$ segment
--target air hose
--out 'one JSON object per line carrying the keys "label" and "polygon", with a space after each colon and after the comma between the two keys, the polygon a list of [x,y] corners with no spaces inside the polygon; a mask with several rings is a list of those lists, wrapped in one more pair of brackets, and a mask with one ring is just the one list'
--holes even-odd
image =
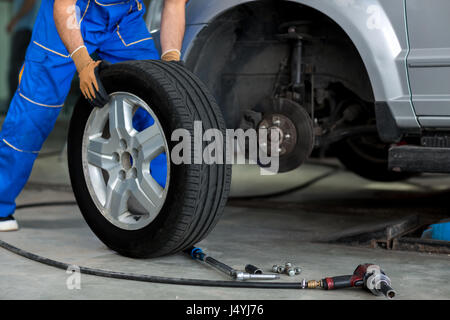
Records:
{"label": "air hose", "polygon": [[262,199],[266,199],[279,197],[288,195],[293,193],[301,191],[308,188],[317,183],[331,176],[336,174],[342,170],[340,167],[334,167],[333,169],[326,172],[304,183],[294,187],[284,190],[273,193],[260,195],[248,196],[238,197],[240,196],[231,197],[228,199],[233,200],[241,200],[248,201]]}
{"label": "air hose", "polygon": [[[127,273],[87,267],[77,265],[81,274],[97,276],[117,279],[156,283],[196,286],[219,287],[230,287],[270,289],[303,289],[302,283],[288,282],[255,282],[233,281],[206,280],[200,279],[178,278],[155,276],[143,274]],[[0,240],[0,247],[1,247],[13,253],[34,261],[40,263],[63,270],[73,269],[74,265],[40,256],[14,246],[4,241]],[[46,202],[44,203],[36,203],[17,206],[16,210],[38,207],[49,206],[59,206],[76,205],[76,202]]]}
{"label": "air hose", "polygon": [[[390,279],[381,271],[376,278],[374,273],[370,273],[366,272],[368,268],[379,268],[378,266],[369,264],[361,265],[357,267],[353,275],[324,278],[320,281],[311,280],[307,282],[304,278],[301,282],[265,282],[237,281],[205,280],[201,279],[179,278],[156,276],[141,274],[120,272],[74,265],[40,256],[22,249],[16,247],[4,241],[0,240],[0,247],[1,247],[15,254],[39,263],[63,270],[74,270],[74,266],[82,274],[116,279],[155,283],[179,285],[192,286],[217,287],[242,288],[263,289],[311,289],[320,288],[328,290],[350,287],[363,287],[370,290],[373,294],[378,295],[383,294],[391,300],[396,294],[390,286]],[[230,267],[204,254],[200,248],[191,247],[183,252],[192,258],[206,263],[225,273],[237,271]],[[36,203],[19,206],[16,209],[21,209],[45,206],[76,205],[76,202],[47,202],[43,203]],[[381,283],[381,288],[374,287],[375,280]],[[236,280],[240,277],[234,277]]]}
{"label": "air hose", "polygon": [[[81,274],[110,278],[135,281],[179,285],[218,287],[229,287],[271,289],[306,289],[305,281],[299,282],[270,282],[232,281],[210,280],[182,278],[174,278],[148,275],[144,274],[126,273],[108,270],[86,267],[77,265]],[[13,253],[36,262],[67,271],[75,266],[74,265],[40,256],[14,246],[4,241],[0,240],[0,247],[5,249]],[[16,210],[40,207],[78,205],[73,201],[67,201],[63,202],[47,202],[26,204],[17,206]],[[329,172],[298,187],[287,190],[276,194],[277,195],[285,194],[303,189],[337,172],[337,167]],[[190,252],[186,253],[190,255],[195,259]]]}

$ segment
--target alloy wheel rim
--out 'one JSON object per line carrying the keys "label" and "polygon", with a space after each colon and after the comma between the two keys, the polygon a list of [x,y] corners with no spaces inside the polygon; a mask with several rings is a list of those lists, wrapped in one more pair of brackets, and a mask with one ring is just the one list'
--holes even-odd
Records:
{"label": "alloy wheel rim", "polygon": [[[157,117],[148,104],[138,97],[130,93],[122,92],[117,92],[110,95],[110,102],[102,108],[94,108],[86,124],[83,138],[82,151],[83,170],[89,193],[97,208],[106,219],[119,228],[126,230],[139,230],[150,224],[158,215],[166,200],[170,178],[170,164],[167,140],[162,127]],[[138,108],[144,109],[153,120],[153,124],[141,131],[136,130],[133,125],[133,118]],[[156,158],[161,159],[161,155],[165,155],[165,181],[161,184],[155,178],[155,173],[152,169],[152,163]]]}

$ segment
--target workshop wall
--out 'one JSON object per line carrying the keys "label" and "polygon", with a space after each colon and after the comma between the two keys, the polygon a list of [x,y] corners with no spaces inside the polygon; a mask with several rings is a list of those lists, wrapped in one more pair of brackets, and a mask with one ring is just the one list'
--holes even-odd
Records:
{"label": "workshop wall", "polygon": [[11,17],[11,3],[7,2],[0,1],[0,43],[2,47],[0,51],[0,112],[4,112],[7,110],[9,102],[8,91],[8,82],[7,80],[9,64],[10,42],[10,37],[6,31],[6,27]]}

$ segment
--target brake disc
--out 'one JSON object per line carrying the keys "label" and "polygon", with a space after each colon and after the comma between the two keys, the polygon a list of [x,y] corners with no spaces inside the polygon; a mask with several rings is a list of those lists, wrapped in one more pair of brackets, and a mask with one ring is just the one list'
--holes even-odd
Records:
{"label": "brake disc", "polygon": [[291,100],[284,98],[278,98],[276,99],[270,99],[266,100],[257,107],[263,114],[262,118],[257,127],[258,134],[261,129],[267,129],[267,145],[260,145],[259,147],[270,156],[271,152],[271,132],[276,131],[279,145],[278,149],[279,161],[279,173],[290,171],[302,165],[312,152],[314,145],[314,131],[312,119],[303,107],[299,104]]}

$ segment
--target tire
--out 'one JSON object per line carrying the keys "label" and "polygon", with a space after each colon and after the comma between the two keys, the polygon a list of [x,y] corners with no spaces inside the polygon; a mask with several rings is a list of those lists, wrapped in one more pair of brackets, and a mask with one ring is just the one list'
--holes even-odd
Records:
{"label": "tire", "polygon": [[349,138],[334,144],[333,147],[334,153],[343,165],[350,171],[368,180],[383,182],[393,182],[406,180],[413,175],[410,173],[406,173],[390,171],[388,169],[388,154],[390,145],[382,142],[375,133],[374,135],[367,135]]}
{"label": "tire", "polygon": [[[94,110],[84,99],[80,99],[74,109],[69,130],[68,147],[68,162],[72,187],[81,212],[90,228],[105,245],[122,255],[137,258],[154,257],[176,253],[193,245],[205,238],[217,223],[223,211],[229,192],[231,176],[231,166],[222,164],[182,164],[176,165],[168,161],[170,183],[164,186],[165,200],[156,216],[149,224],[137,229],[129,230],[112,223],[103,213],[91,192],[87,183],[91,177],[86,174],[87,170],[83,162],[86,146],[83,142],[87,139],[85,133]],[[186,129],[193,136],[195,120],[201,121],[204,130],[211,128],[219,129],[225,137],[225,125],[221,112],[214,99],[196,76],[177,63],[150,61],[132,61],[115,64],[103,71],[101,75],[102,81],[108,93],[121,92],[136,96],[150,106],[161,126],[165,137],[170,138],[174,129]],[[167,141],[169,154],[177,142]]]}

